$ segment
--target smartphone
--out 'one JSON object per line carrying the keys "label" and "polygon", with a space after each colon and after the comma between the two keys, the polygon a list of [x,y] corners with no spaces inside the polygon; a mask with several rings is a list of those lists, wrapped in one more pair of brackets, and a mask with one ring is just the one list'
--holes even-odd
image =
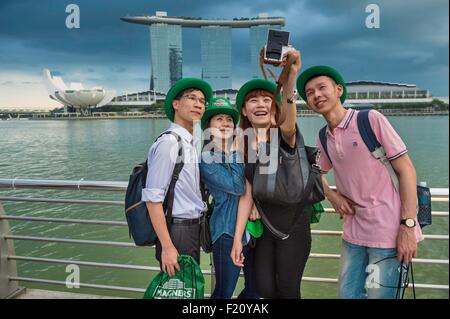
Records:
{"label": "smartphone", "polygon": [[290,32],[286,31],[277,30],[269,29],[268,32],[266,48],[265,53],[265,59],[275,61],[281,62],[283,54],[289,46],[289,42]]}

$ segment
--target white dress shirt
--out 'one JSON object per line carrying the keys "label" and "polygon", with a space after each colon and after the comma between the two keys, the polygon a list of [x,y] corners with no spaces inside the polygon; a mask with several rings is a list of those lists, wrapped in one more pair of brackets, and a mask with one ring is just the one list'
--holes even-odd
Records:
{"label": "white dress shirt", "polygon": [[[191,219],[197,218],[201,216],[201,212],[206,209],[206,205],[202,200],[200,189],[200,177],[197,151],[195,147],[197,142],[195,138],[183,127],[172,122],[167,131],[173,131],[181,137],[183,147],[184,161],[184,165],[174,189],[174,200],[172,213],[172,217]],[[146,202],[163,202],[166,194],[168,190],[178,154],[178,143],[175,137],[169,133],[162,136],[150,147],[148,155],[148,171],[146,183],[146,187],[142,190],[142,200]]]}

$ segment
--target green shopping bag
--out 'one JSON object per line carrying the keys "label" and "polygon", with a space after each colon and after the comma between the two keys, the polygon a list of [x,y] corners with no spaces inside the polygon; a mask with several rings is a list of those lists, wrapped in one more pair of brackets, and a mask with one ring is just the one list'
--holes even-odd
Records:
{"label": "green shopping bag", "polygon": [[310,224],[317,223],[320,221],[321,213],[325,212],[324,211],[324,209],[320,201],[308,207],[308,212],[310,219]]}
{"label": "green shopping bag", "polygon": [[204,299],[204,278],[200,268],[196,261],[190,255],[180,255],[178,258],[178,262],[181,270],[177,271],[175,275],[171,277],[166,273],[161,271],[152,281],[148,287],[144,295],[144,299]]}

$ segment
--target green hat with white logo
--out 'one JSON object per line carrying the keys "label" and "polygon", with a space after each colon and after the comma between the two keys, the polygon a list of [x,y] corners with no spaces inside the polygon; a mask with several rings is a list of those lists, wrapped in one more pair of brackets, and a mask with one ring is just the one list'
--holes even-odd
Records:
{"label": "green hat with white logo", "polygon": [[240,114],[232,105],[229,99],[224,97],[217,97],[211,99],[207,106],[206,110],[201,120],[201,126],[204,130],[209,119],[215,115],[219,114],[223,114],[230,115],[233,119],[235,127],[239,121]]}
{"label": "green hat with white logo", "polygon": [[164,108],[167,116],[169,120],[173,122],[175,113],[172,104],[173,101],[179,93],[187,89],[194,88],[202,91],[205,97],[205,101],[209,101],[212,97],[212,89],[210,85],[206,81],[196,78],[185,78],[176,82],[169,90],[166,97],[164,104]]}
{"label": "green hat with white logo", "polygon": [[346,96],[347,91],[345,82],[343,78],[339,72],[333,68],[329,66],[323,65],[317,65],[307,69],[301,73],[297,80],[297,90],[302,98],[306,103],[307,99],[305,89],[307,83],[312,79],[319,76],[327,76],[331,78],[338,84],[342,85],[343,89],[343,92],[340,98],[341,103],[344,103]]}

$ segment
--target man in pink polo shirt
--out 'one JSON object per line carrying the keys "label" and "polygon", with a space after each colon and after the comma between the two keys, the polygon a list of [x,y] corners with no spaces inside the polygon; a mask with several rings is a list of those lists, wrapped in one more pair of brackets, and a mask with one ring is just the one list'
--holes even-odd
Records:
{"label": "man in pink polo shirt", "polygon": [[417,208],[416,175],[414,167],[407,153],[406,146],[384,116],[375,110],[369,112],[369,121],[377,139],[384,148],[387,156],[398,177],[399,183],[399,193],[395,188],[387,169],[381,162],[373,157],[360,135],[357,124],[357,111],[343,108],[346,95],[345,81],[337,71],[327,66],[315,66],[304,71],[297,80],[298,91],[310,109],[324,116],[327,122],[326,134],[327,152],[325,152],[318,137],[317,141],[320,151],[318,162],[324,173],[333,168],[336,185],[336,191],[329,188],[323,176],[325,195],[336,211],[344,217],[341,265],[339,280],[339,298],[394,298],[402,291],[397,291],[400,273],[417,253],[417,242],[423,239],[416,217]]}

